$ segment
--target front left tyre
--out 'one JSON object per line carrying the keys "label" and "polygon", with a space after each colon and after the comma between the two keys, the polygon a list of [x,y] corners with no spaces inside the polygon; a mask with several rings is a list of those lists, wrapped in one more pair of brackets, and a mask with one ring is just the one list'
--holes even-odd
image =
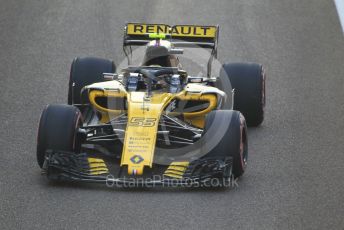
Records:
{"label": "front left tyre", "polygon": [[42,168],[44,161],[46,151],[50,149],[53,150],[58,150],[72,152],[80,152],[81,144],[80,138],[78,138],[78,129],[82,124],[82,120],[81,113],[78,108],[70,105],[47,105],[43,111],[40,118],[37,139],[37,161],[40,167]]}
{"label": "front left tyre", "polygon": [[[205,142],[205,145],[212,146],[212,142],[219,142],[202,158],[219,159],[225,159],[231,156],[232,160],[232,172],[234,177],[238,177],[242,176],[246,168],[247,163],[248,151],[247,132],[247,128],[245,119],[242,114],[238,111],[230,110],[216,110],[209,113],[206,118],[205,123],[204,133],[202,138]],[[220,132],[224,134],[222,136],[218,136]]]}

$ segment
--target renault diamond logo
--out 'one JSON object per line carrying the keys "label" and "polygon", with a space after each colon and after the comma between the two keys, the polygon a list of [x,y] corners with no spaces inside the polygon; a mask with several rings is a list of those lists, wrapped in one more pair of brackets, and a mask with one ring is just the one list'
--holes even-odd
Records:
{"label": "renault diamond logo", "polygon": [[144,159],[139,155],[135,155],[130,158],[131,162],[135,163],[133,164],[138,164],[142,162]]}

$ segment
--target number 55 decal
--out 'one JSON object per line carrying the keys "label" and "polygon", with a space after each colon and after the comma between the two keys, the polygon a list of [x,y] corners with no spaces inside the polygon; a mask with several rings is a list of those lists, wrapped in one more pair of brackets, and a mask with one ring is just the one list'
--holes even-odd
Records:
{"label": "number 55 decal", "polygon": [[156,118],[148,118],[136,117],[132,117],[129,123],[130,126],[135,126],[150,127],[155,126]]}

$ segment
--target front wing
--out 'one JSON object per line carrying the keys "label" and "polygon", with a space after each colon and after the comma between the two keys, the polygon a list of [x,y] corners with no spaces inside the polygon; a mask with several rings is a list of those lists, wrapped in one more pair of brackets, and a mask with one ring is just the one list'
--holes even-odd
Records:
{"label": "front wing", "polygon": [[191,186],[214,185],[214,178],[217,185],[223,185],[231,183],[232,175],[232,158],[222,159],[199,159],[188,162],[172,162],[168,165],[161,165],[153,164],[152,170],[148,170],[143,176],[133,176],[126,174],[127,170],[123,170],[113,159],[103,159],[98,156],[94,156],[86,153],[78,153],[48,150],[45,157],[45,161],[42,169],[42,173],[47,175],[48,179],[62,181],[87,182],[105,184],[112,187],[117,186]]}

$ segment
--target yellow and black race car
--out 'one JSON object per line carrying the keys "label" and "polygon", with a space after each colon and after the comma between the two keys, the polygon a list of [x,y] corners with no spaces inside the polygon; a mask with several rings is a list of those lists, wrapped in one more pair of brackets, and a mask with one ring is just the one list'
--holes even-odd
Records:
{"label": "yellow and black race car", "polygon": [[[127,23],[125,27],[123,49],[129,65],[117,72],[113,61],[99,58],[75,58],[71,66],[68,96],[68,105],[47,105],[43,111],[39,122],[37,150],[37,161],[43,172],[50,180],[61,180],[105,183],[115,185],[138,184],[145,185],[216,185],[224,185],[230,183],[233,178],[239,177],[244,173],[247,163],[248,150],[247,135],[247,126],[258,126],[263,122],[265,101],[265,73],[261,65],[252,63],[239,63],[223,64],[218,76],[212,76],[212,64],[217,55],[219,26],[178,25],[174,26],[159,24]],[[191,76],[180,66],[179,57],[187,47],[210,50],[206,74],[202,76]],[[132,46],[141,46],[145,49],[142,61],[140,65],[130,65],[132,58]]]}

